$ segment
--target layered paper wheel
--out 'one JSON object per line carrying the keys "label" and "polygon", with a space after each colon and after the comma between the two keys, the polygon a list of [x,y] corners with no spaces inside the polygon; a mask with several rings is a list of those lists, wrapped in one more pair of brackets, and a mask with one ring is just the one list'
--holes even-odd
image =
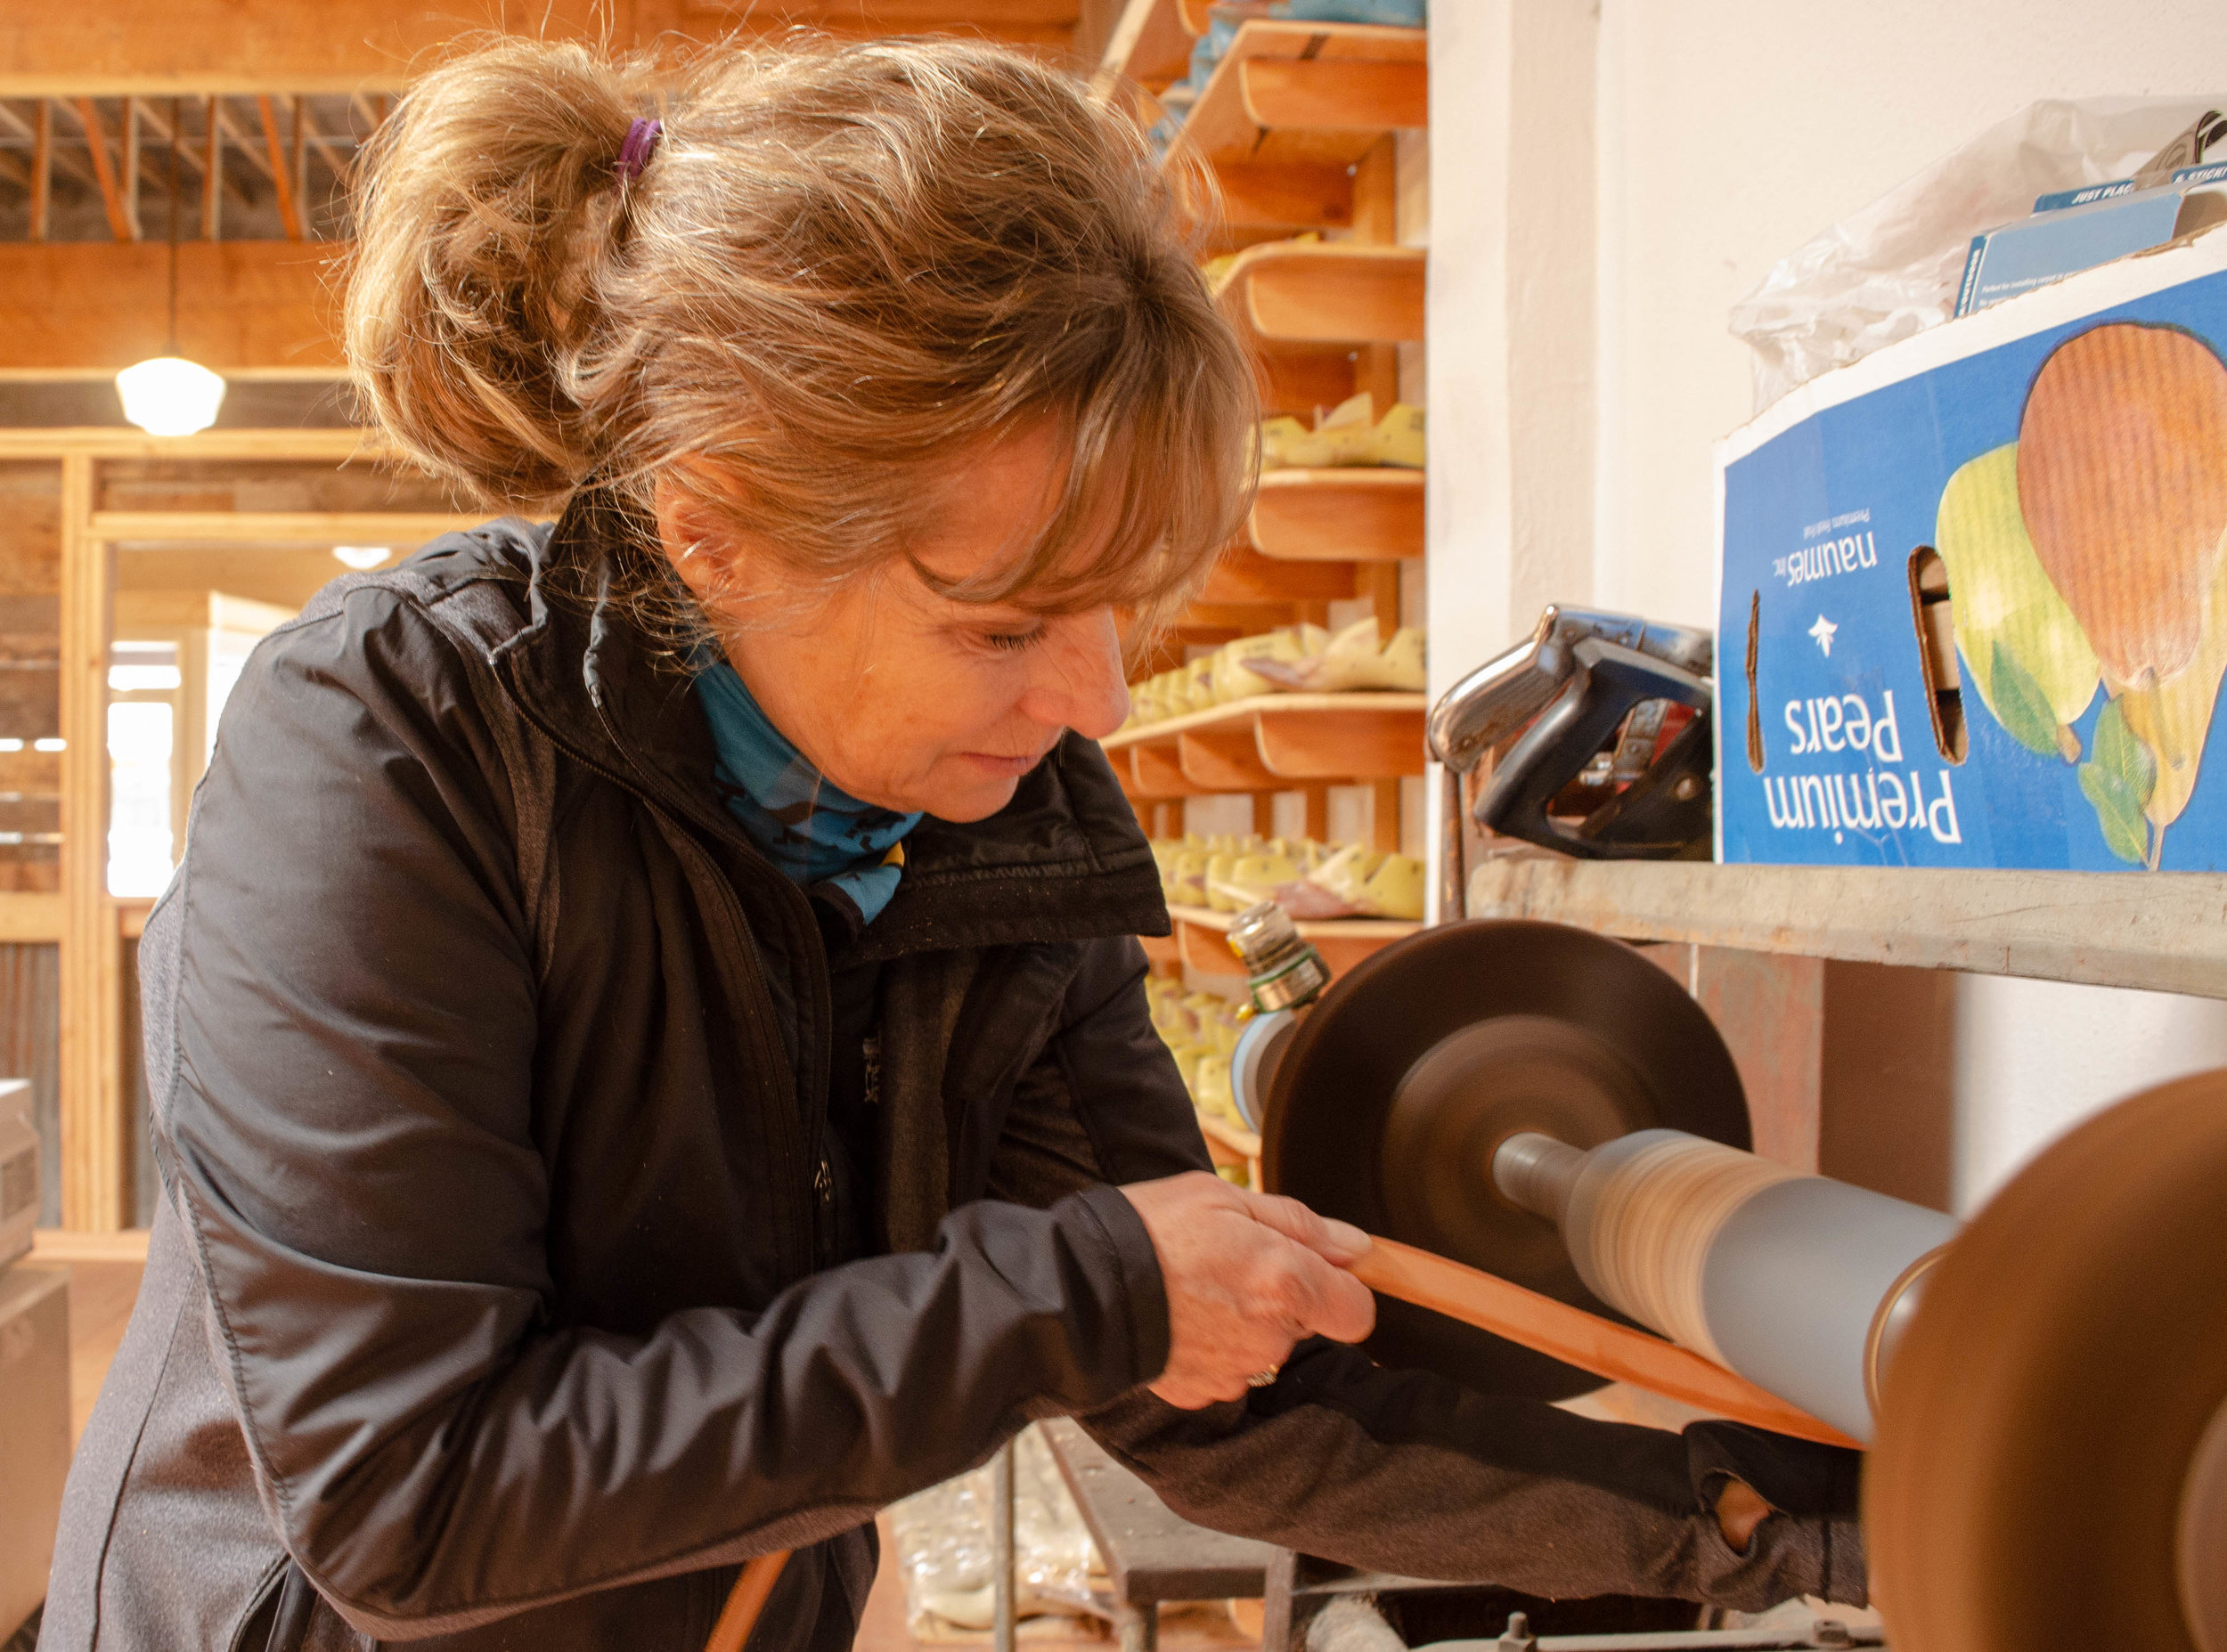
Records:
{"label": "layered paper wheel", "polygon": [[[1709,1018],[1668,973],[1625,944],[1570,927],[1524,921],[1472,921],[1433,927],[1373,956],[1339,978],[1300,1027],[1278,1072],[1261,1130],[1267,1186],[1378,1234],[1626,1327],[1631,1324],[1586,1290],[1552,1225],[1510,1203],[1492,1187],[1489,1166],[1497,1143],[1517,1131],[1540,1131],[1582,1149],[1650,1127],[1669,1127],[1745,1149],[1750,1129],[1739,1073]],[[1482,1391],[1554,1400],[1598,1388],[1604,1378],[1473,1324],[1384,1295],[1370,1350],[1386,1364],[1435,1370]]]}
{"label": "layered paper wheel", "polygon": [[[1866,1472],[1864,1511],[1874,1588],[1898,1652],[2021,1652],[2051,1637],[2100,1633],[2100,1644],[2162,1652],[2217,1652],[2227,1607],[2214,1592],[2227,1582],[2217,1555],[2181,1561],[2191,1466],[2227,1401],[2227,1072],[2214,1072],[2150,1090],[2092,1119],[2043,1153],[1979,1214],[1941,1264],[1885,1378],[1878,1439]],[[2210,1634],[2199,1644],[2182,1591],[2191,1566],[2209,1566]],[[2216,1523],[2199,1530],[2205,1549],[2223,1534]],[[2201,1499],[2227,1491],[2226,1474]]]}

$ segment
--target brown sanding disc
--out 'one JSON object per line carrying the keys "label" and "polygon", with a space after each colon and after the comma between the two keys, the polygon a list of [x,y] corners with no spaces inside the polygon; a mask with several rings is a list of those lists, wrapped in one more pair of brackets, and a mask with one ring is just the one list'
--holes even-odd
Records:
{"label": "brown sanding disc", "polygon": [[[1734,1065],[1709,1017],[1666,972],[1628,947],[1579,929],[1530,921],[1474,921],[1435,927],[1374,955],[1337,980],[1301,1024],[1274,1082],[1262,1132],[1265,1185],[1330,1215],[1615,1319],[1578,1279],[1552,1225],[1506,1202],[1490,1183],[1491,1152],[1511,1133],[1538,1129],[1583,1149],[1631,1131],[1667,1126],[1745,1149],[1750,1143],[1743,1094]],[[1370,1351],[1383,1364],[1435,1370],[1482,1391],[1553,1400],[1601,1387],[1601,1379],[1428,1310],[1382,1298]]]}
{"label": "brown sanding disc", "polygon": [[2192,1652],[2195,1644],[2181,1606],[2176,1554],[2182,1495],[2199,1440],[2227,1399],[2227,1070],[2159,1086],[2092,1118],[2043,1152],[1986,1204],[1939,1264],[1883,1378],[1879,1434],[1865,1475],[1864,1511],[1874,1587],[1897,1652],[2022,1652],[2054,1634],[2096,1634],[2102,1643],[2150,1652]]}

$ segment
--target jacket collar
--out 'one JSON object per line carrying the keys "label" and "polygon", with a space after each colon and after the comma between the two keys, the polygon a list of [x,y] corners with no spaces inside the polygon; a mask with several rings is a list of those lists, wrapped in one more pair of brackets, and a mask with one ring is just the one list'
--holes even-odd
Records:
{"label": "jacket collar", "polygon": [[[719,802],[713,780],[715,750],[688,673],[658,652],[612,590],[622,559],[647,556],[649,529],[604,489],[577,493],[553,527],[502,535],[527,574],[527,624],[492,651],[526,714],[590,761],[706,834],[755,857],[757,851]],[[1100,748],[1069,731],[997,816],[964,825],[928,817],[906,838],[906,874],[889,906],[857,936],[852,955],[863,960],[930,950],[1077,940],[1123,934],[1167,935],[1171,928],[1149,845]]]}

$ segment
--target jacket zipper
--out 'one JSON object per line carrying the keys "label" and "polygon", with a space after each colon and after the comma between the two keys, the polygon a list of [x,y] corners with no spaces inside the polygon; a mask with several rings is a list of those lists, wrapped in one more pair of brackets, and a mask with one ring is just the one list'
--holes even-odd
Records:
{"label": "jacket zipper", "polygon": [[[787,1064],[769,1022],[772,1010],[764,987],[765,965],[731,883],[682,823],[672,816],[637,776],[631,777],[598,761],[536,715],[511,676],[507,658],[496,667],[512,704],[548,739],[588,770],[632,795],[678,827],[674,841],[715,886],[721,899],[719,914],[731,929],[730,946],[744,964],[749,987],[742,999],[743,1020],[763,1070],[769,1077],[782,1074]],[[771,1111],[781,1116],[777,1128],[789,1172],[782,1184],[794,1187],[804,1179],[805,1165],[818,1163],[812,1179],[818,1196],[813,1201],[783,1200],[789,1208],[790,1274],[798,1278],[822,1266],[824,1210],[832,1199],[832,1178],[817,1128],[825,1116],[828,1011],[823,1005],[815,1019],[820,1029],[816,1062],[820,1093],[808,1127],[793,1108],[776,1105]],[[810,924],[812,946],[818,948],[817,924]],[[599,717],[605,716],[600,698],[596,700]],[[624,750],[614,733],[612,744]]]}

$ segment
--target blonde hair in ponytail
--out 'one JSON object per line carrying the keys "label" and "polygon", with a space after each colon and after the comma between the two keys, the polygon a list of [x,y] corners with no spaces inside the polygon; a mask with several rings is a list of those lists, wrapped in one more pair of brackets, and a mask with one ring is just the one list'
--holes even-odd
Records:
{"label": "blonde hair in ponytail", "polygon": [[[1253,482],[1247,435],[1257,411],[1252,367],[1194,267],[1206,192],[1162,174],[1132,124],[1068,77],[1013,52],[961,40],[711,45],[674,69],[567,45],[505,38],[435,69],[415,84],[381,128],[354,184],[357,244],[344,309],[347,355],[362,400],[396,444],[494,506],[544,508],[593,478],[645,509],[661,476],[681,480],[714,517],[771,541],[807,580],[837,581],[900,550],[934,501],[936,467],[971,446],[1046,420],[1065,435],[1065,490],[1050,523],[995,584],[953,594],[1070,606],[1110,601],[1160,615],[1190,592],[1243,522]],[[663,118],[657,151],[631,181],[617,167],[631,123]]]}

